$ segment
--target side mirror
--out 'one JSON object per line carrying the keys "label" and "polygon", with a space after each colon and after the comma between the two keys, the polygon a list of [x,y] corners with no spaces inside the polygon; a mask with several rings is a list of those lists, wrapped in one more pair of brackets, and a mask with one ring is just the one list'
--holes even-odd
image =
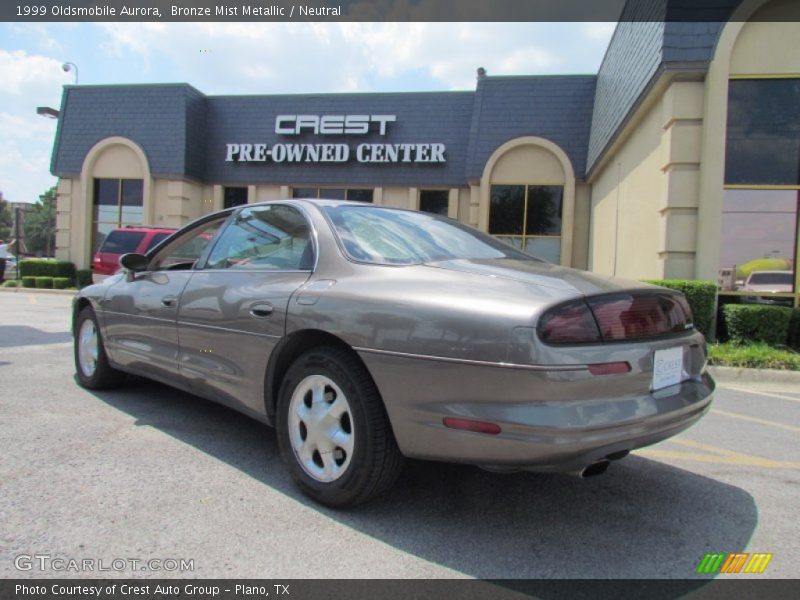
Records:
{"label": "side mirror", "polygon": [[119,265],[124,269],[131,272],[139,272],[147,270],[148,264],[148,260],[145,255],[134,253],[128,253],[123,255],[119,259]]}

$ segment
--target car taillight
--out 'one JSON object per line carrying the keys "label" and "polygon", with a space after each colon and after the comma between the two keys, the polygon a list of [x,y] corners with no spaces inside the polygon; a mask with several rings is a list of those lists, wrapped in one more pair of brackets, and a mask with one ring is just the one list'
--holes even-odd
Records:
{"label": "car taillight", "polygon": [[547,344],[572,344],[621,341],[656,337],[683,332],[693,327],[691,309],[683,296],[675,293],[658,293],[647,292],[616,294],[589,298],[585,301],[575,301],[552,308],[541,317],[538,328],[540,338]]}
{"label": "car taillight", "polygon": [[667,334],[683,332],[692,326],[691,312],[682,296],[675,294],[625,294],[613,296],[589,299],[588,302],[597,321],[603,341],[611,341],[658,337]]}
{"label": "car taillight", "polygon": [[540,338],[546,343],[553,344],[568,344],[591,343],[602,341],[598,327],[587,304],[583,300],[551,309],[541,318],[538,329]]}

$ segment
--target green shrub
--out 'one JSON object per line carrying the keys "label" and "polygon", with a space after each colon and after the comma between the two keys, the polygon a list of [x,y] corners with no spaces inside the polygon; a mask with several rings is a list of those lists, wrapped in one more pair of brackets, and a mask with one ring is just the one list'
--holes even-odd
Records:
{"label": "green shrub", "polygon": [[796,350],[800,350],[800,308],[794,308],[792,311],[792,316],[790,320],[787,341],[787,345]]}
{"label": "green shrub", "polygon": [[765,344],[755,344],[741,345],[730,343],[708,345],[709,357],[709,364],[716,366],[723,366],[741,368],[762,368],[800,371],[800,353],[774,348]]}
{"label": "green shrub", "polygon": [[731,342],[744,344],[756,342],[762,342],[773,346],[786,345],[789,334],[789,324],[792,317],[793,310],[787,307],[751,304],[728,304],[723,307],[723,312],[728,338]]}
{"label": "green shrub", "polygon": [[12,288],[20,287],[19,286],[20,282],[17,280],[7,280],[3,283],[3,287]]}
{"label": "green shrub", "polygon": [[680,291],[685,295],[693,314],[695,327],[709,339],[712,335],[714,327],[717,287],[715,282],[699,280],[648,280],[645,282]]}
{"label": "green shrub", "polygon": [[85,287],[92,284],[92,273],[90,269],[79,269],[76,273],[77,286],[80,288]]}
{"label": "green shrub", "polygon": [[72,279],[68,277],[54,277],[52,285],[53,289],[66,289],[72,285]]}
{"label": "green shrub", "polygon": [[44,276],[42,277],[35,277],[35,288],[40,289],[52,289],[53,285],[53,277]]}
{"label": "green shrub", "polygon": [[68,261],[64,261],[52,259],[24,259],[19,262],[20,268],[20,275],[25,276],[43,277],[41,276],[74,278],[76,273],[74,264]]}
{"label": "green shrub", "polygon": [[35,279],[37,279],[33,276],[23,276],[21,279],[23,288],[24,287],[28,287],[30,288],[35,287]]}

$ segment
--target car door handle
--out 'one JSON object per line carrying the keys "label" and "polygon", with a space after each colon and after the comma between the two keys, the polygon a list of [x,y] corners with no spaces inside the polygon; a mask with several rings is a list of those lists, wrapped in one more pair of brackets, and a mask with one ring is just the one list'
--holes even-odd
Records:
{"label": "car door handle", "polygon": [[173,296],[169,296],[162,298],[161,305],[167,308],[172,308],[176,305],[177,299],[177,297]]}
{"label": "car door handle", "polygon": [[249,313],[252,317],[257,318],[265,318],[271,316],[274,310],[274,308],[271,304],[267,303],[261,303],[251,307]]}

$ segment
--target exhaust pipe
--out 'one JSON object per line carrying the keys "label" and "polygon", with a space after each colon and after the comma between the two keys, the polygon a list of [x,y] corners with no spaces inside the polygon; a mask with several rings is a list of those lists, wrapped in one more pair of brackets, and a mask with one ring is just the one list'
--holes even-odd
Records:
{"label": "exhaust pipe", "polygon": [[583,478],[587,478],[603,474],[608,469],[610,462],[607,460],[601,460],[591,464],[579,472],[579,476]]}

